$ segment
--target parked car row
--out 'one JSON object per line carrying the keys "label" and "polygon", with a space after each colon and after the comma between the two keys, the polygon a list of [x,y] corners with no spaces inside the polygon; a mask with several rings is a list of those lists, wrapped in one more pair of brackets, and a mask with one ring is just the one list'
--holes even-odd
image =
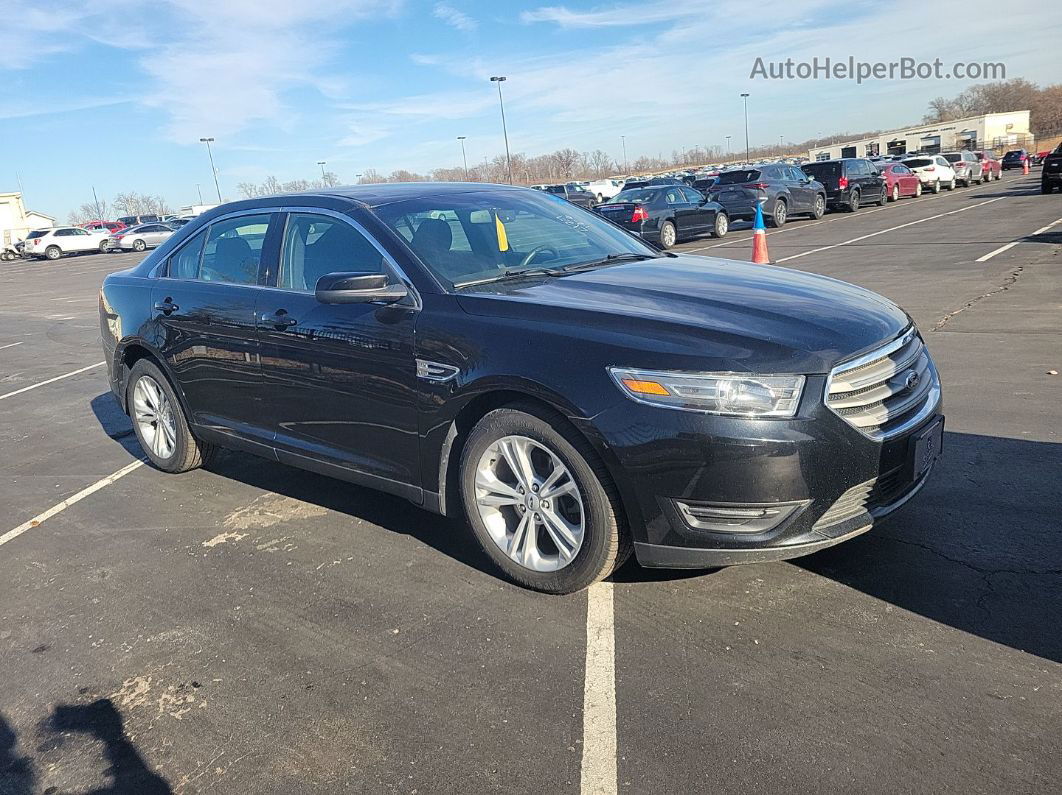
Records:
{"label": "parked car row", "polygon": [[548,189],[552,194],[563,195],[665,249],[683,240],[707,234],[723,238],[733,221],[752,221],[759,205],[767,224],[781,228],[792,216],[804,215],[812,219],[821,219],[827,210],[854,212],[868,204],[882,205],[908,197],[920,197],[924,192],[937,193],[1001,178],[1001,163],[989,153],[964,151],[935,154],[917,154],[905,157],[855,158],[808,162],[797,167],[786,160],[728,169],[715,176],[696,178],[691,186],[681,179],[669,175],[630,180],[616,196],[595,205],[573,200],[570,192]]}
{"label": "parked car row", "polygon": [[[62,226],[31,231],[21,245],[21,249],[14,245],[4,250],[2,258],[6,260],[22,257],[56,260],[68,255],[122,251],[144,251],[157,246],[166,240],[178,229],[192,219],[164,215],[165,221],[141,222],[136,221],[150,216],[126,216],[115,221],[93,220],[78,226]],[[131,225],[125,221],[135,221]]]}

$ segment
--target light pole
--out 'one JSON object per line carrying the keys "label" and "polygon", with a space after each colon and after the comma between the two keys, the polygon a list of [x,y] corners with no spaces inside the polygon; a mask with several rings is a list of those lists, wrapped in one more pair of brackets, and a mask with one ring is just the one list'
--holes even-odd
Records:
{"label": "light pole", "polygon": [[458,136],[457,139],[460,143],[461,147],[463,161],[464,175],[465,181],[468,183],[469,179],[467,161],[467,156],[464,142],[468,136]]}
{"label": "light pole", "polygon": [[204,202],[202,196],[201,188],[199,183],[196,183],[197,192],[199,197],[199,201],[200,205],[204,204]]}
{"label": "light pole", "polygon": [[489,81],[497,83],[502,123],[503,127],[503,135],[505,144],[508,179],[509,183],[513,185],[513,180],[510,153],[508,140],[501,83],[508,79],[504,76],[492,76]]}
{"label": "light pole", "polygon": [[325,169],[326,161],[317,161],[317,164],[321,167],[322,181],[326,179],[326,174]]}
{"label": "light pole", "polygon": [[779,138],[779,146],[780,150],[784,148],[783,137],[780,133]]}
{"label": "light pole", "polygon": [[731,151],[730,145],[731,135],[725,136],[726,142],[726,149],[727,159],[729,162]]}
{"label": "light pole", "polygon": [[102,219],[102,215],[99,203],[96,192],[94,186],[92,186],[92,191],[97,215],[97,219]]}
{"label": "light pole", "polygon": [[216,140],[212,137],[201,137],[199,141],[206,144],[212,172],[215,183],[219,204],[223,202],[217,175],[217,171],[213,161],[211,145],[210,144]]}
{"label": "light pole", "polygon": [[624,173],[627,174],[629,173],[629,169],[627,153],[625,142],[625,136],[621,135],[622,148],[623,152],[624,164]]}
{"label": "light pole", "polygon": [[745,128],[746,150],[746,162],[751,162],[750,153],[749,138],[748,119],[747,100],[750,95],[747,93],[741,93],[741,97],[743,98],[744,108]]}

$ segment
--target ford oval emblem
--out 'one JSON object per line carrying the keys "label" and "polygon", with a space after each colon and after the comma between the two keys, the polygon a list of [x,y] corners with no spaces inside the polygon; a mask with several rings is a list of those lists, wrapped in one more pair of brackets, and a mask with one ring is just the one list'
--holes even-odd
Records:
{"label": "ford oval emblem", "polygon": [[920,377],[917,371],[912,370],[907,373],[905,381],[905,387],[909,390],[913,390],[917,385],[920,379]]}

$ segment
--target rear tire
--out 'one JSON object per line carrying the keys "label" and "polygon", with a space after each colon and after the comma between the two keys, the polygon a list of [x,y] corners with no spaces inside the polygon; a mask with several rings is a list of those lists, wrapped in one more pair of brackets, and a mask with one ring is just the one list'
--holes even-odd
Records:
{"label": "rear tire", "polygon": [[660,247],[665,250],[672,248],[677,243],[677,230],[673,221],[667,220],[662,223],[660,230]]}
{"label": "rear tire", "polygon": [[726,236],[729,228],[729,221],[728,216],[724,213],[720,212],[716,214],[713,226],[713,236],[717,238],[722,238]]}
{"label": "rear tire", "polygon": [[45,254],[46,258],[50,260],[58,260],[62,255],[61,249],[57,246],[52,246],[46,247]]}
{"label": "rear tire", "polygon": [[[612,574],[630,555],[631,547],[617,490],[608,473],[587,442],[557,412],[535,405],[518,403],[491,411],[472,429],[461,456],[460,472],[463,505],[474,535],[486,554],[508,579],[524,587],[552,594],[574,593]],[[579,538],[574,557],[561,565],[560,544],[553,540],[558,516],[566,523],[569,538]],[[567,496],[552,499],[553,506],[543,505],[550,473],[559,464],[564,473],[554,487],[570,482],[573,487]],[[518,476],[507,463],[521,449],[527,452],[529,472]],[[524,521],[532,511],[539,518]],[[530,480],[533,489],[519,485]],[[507,545],[517,545],[511,556]]]}
{"label": "rear tire", "polygon": [[1042,194],[1051,194],[1053,190],[1053,186],[1046,183],[1041,183],[1041,190]]}
{"label": "rear tire", "polygon": [[861,204],[860,198],[860,194],[858,190],[852,190],[847,201],[845,208],[848,212],[857,212]]}
{"label": "rear tire", "polygon": [[[180,403],[169,381],[159,367],[148,359],[139,359],[130,370],[126,388],[126,405],[140,446],[155,467],[168,473],[181,473],[200,467],[212,459],[216,450],[214,446],[197,440],[192,434]],[[156,442],[157,434],[161,434],[161,441]],[[140,392],[136,386],[143,382]]]}
{"label": "rear tire", "polygon": [[787,204],[781,199],[776,199],[774,203],[770,217],[770,226],[778,228],[784,226],[787,220]]}

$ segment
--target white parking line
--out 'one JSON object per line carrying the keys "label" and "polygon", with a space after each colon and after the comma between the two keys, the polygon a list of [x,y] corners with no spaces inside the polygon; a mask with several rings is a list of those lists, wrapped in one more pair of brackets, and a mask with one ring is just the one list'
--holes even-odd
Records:
{"label": "white parking line", "polygon": [[0,395],[0,400],[6,399],[23,393],[76,375],[101,366],[106,365],[105,360],[82,368],[47,380],[4,394]]}
{"label": "white parking line", "polygon": [[584,688],[582,759],[581,772],[581,795],[614,795],[618,788],[617,765],[614,608],[613,583],[601,582],[593,585],[587,590],[586,653]]}
{"label": "white parking line", "polygon": [[0,346],[0,350],[1,350],[19,345],[23,344],[22,340],[21,342],[17,342],[4,345]]}
{"label": "white parking line", "polygon": [[104,478],[96,482],[36,516],[0,536],[0,546],[8,543],[29,530],[38,526],[48,519],[103,488],[113,483],[131,472],[144,465],[145,460],[136,460]]}
{"label": "white parking line", "polygon": [[1020,243],[1027,237],[1038,235],[1043,233],[1062,222],[1061,218],[1049,224],[1036,230],[1030,234],[1002,246],[975,260],[977,263],[985,262],[1002,253],[1016,246]]}
{"label": "white parking line", "polygon": [[998,197],[947,212],[931,216],[870,233],[838,243],[813,249],[776,260],[777,263],[784,262],[844,246],[904,228],[959,213],[998,201],[1005,197]]}

